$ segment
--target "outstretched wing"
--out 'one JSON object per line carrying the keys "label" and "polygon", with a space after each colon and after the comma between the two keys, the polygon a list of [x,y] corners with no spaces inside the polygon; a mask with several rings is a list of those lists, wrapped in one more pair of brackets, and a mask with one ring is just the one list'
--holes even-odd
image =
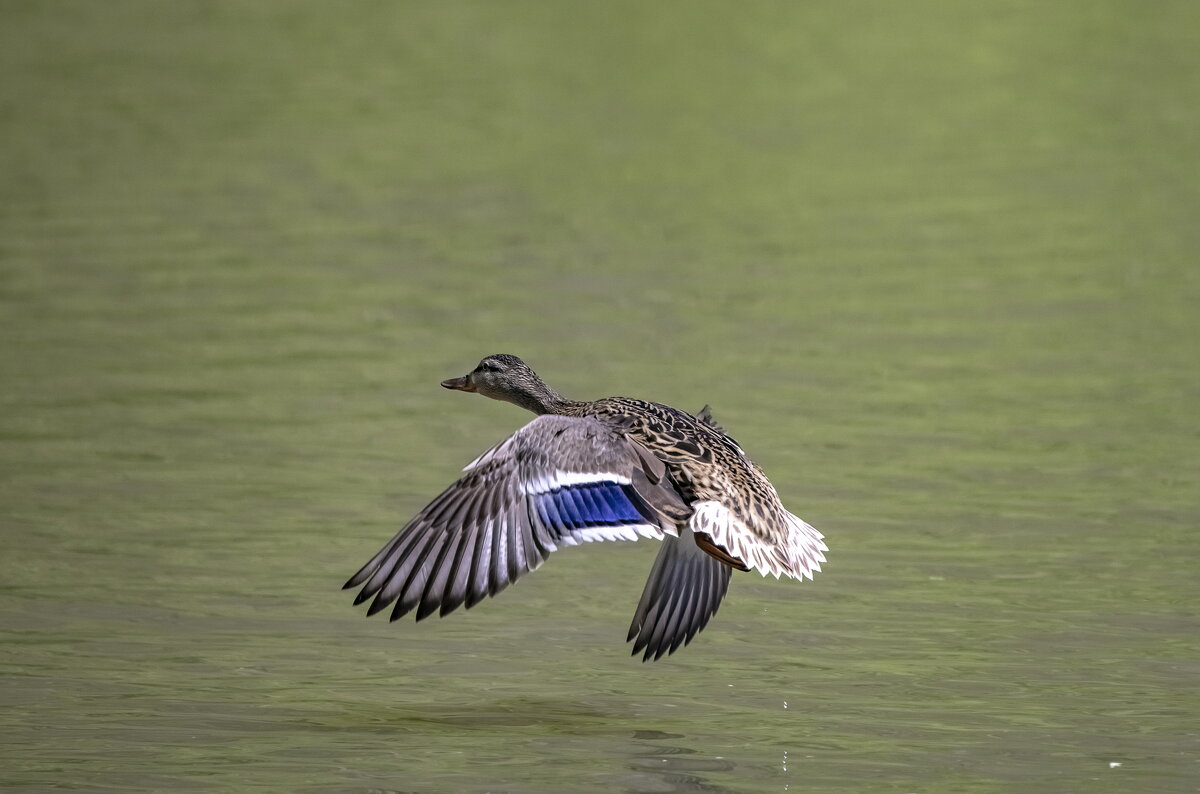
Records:
{"label": "outstretched wing", "polygon": [[646,584],[626,639],[634,642],[633,655],[644,650],[643,660],[658,659],[689,643],[716,612],[728,588],[732,568],[716,559],[697,546],[692,531],[686,528],[678,537],[665,537]]}
{"label": "outstretched wing", "polygon": [[593,419],[542,415],[468,465],[463,476],[424,508],[343,586],[347,588],[362,586],[354,604],[373,598],[367,615],[375,614],[393,604],[392,621],[415,609],[417,621],[437,612],[444,616],[463,604],[468,608],[497,593],[524,574],[537,569],[558,546],[605,540],[628,540],[672,534],[691,511],[672,486],[662,462],[618,430]]}

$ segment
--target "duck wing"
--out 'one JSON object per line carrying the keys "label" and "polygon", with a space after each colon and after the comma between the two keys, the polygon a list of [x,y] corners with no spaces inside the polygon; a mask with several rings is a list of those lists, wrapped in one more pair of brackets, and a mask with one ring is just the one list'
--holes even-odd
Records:
{"label": "duck wing", "polygon": [[628,632],[627,641],[634,641],[633,654],[644,651],[643,660],[658,659],[689,643],[716,612],[728,588],[732,569],[699,547],[691,530],[685,528],[678,537],[666,536],[647,581]]}
{"label": "duck wing", "polygon": [[347,588],[361,587],[354,604],[372,599],[368,616],[392,606],[392,621],[414,610],[418,621],[436,612],[445,615],[462,605],[468,608],[501,591],[519,577],[539,567],[560,546],[603,540],[636,540],[641,537],[664,538],[692,513],[677,493],[662,462],[618,428],[591,418],[541,415],[468,465],[463,476],[427,505],[343,586]]}

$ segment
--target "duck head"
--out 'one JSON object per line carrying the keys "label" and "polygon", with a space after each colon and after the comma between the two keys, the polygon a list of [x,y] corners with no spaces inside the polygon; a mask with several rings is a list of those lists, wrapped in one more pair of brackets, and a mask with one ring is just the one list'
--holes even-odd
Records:
{"label": "duck head", "polygon": [[441,384],[444,388],[480,394],[493,399],[509,402],[539,414],[553,413],[555,406],[564,402],[563,398],[547,386],[527,364],[518,357],[510,354],[493,354],[482,359],[475,369],[461,377],[444,380]]}

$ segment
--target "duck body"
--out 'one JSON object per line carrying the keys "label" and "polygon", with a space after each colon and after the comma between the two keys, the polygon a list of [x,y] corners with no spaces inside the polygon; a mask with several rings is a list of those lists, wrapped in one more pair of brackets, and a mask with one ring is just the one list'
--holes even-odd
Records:
{"label": "duck body", "polygon": [[416,608],[418,621],[437,610],[444,615],[463,604],[469,607],[537,567],[559,546],[602,540],[634,540],[645,537],[663,540],[627,635],[645,660],[666,655],[691,641],[718,609],[734,570],[811,579],[828,550],[818,531],[786,510],[766,475],[713,420],[707,406],[697,416],[660,403],[622,397],[569,401],[545,385],[522,360],[506,353],[486,357],[469,375],[442,382],[442,386],[512,402],[540,416],[466,466],[466,474],[427,506],[344,585],[362,588],[354,603],[374,598],[369,615],[394,603],[392,620]]}

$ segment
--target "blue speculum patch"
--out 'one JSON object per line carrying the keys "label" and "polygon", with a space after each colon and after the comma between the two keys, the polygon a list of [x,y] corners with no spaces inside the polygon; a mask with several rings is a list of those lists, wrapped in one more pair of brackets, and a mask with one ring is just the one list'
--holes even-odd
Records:
{"label": "blue speculum patch", "polygon": [[644,523],[644,519],[626,493],[624,486],[617,483],[603,482],[568,486],[540,495],[535,499],[538,513],[544,525],[567,529],[576,529],[599,526],[614,526],[627,524]]}

